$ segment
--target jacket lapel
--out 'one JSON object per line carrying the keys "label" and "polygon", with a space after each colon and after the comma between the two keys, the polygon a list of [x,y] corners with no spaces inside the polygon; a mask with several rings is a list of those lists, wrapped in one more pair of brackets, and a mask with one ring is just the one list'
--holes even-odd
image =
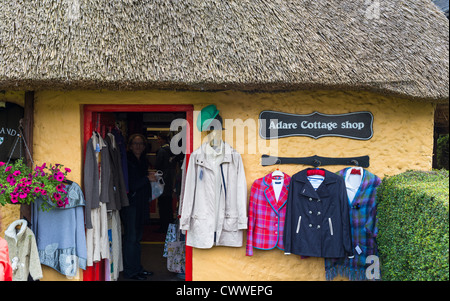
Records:
{"label": "jacket lapel", "polygon": [[325,170],[325,176],[324,180],[317,189],[317,190],[314,189],[307,177],[307,171],[306,170],[302,171],[301,171],[296,179],[298,181],[304,183],[304,184],[300,192],[302,195],[316,199],[319,199],[330,195],[327,187],[330,184],[334,183],[336,181],[333,177],[331,172]]}
{"label": "jacket lapel", "polygon": [[[316,199],[320,198],[319,197],[317,193],[307,178],[307,174],[306,170],[302,170],[295,179],[296,181],[301,182],[304,184],[300,191],[300,194],[304,195],[304,196]],[[321,185],[322,186],[323,182]]]}
{"label": "jacket lapel", "polygon": [[282,189],[280,193],[279,200],[278,199],[279,208],[281,208],[286,204],[288,195],[289,185],[290,181],[290,177],[288,177],[285,173],[284,177],[284,181]]}
{"label": "jacket lapel", "polygon": [[266,187],[264,189],[264,194],[266,198],[266,199],[275,212],[279,211],[278,210],[278,205],[276,200],[275,195],[272,184],[272,178],[271,174],[269,174],[264,177],[263,182]]}

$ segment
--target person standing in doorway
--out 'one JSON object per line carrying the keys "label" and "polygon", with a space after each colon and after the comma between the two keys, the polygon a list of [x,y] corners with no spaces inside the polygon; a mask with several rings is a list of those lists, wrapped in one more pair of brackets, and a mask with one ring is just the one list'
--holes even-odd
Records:
{"label": "person standing in doorway", "polygon": [[143,280],[154,273],[144,270],[141,261],[141,247],[140,242],[142,238],[145,216],[149,212],[145,212],[145,203],[149,201],[152,192],[151,187],[151,181],[156,181],[155,173],[149,173],[148,168],[148,162],[146,156],[146,149],[147,145],[145,137],[140,134],[132,134],[129,139],[127,157],[129,190],[128,194],[129,202],[129,206],[121,208],[121,217],[124,229],[123,242],[123,259],[124,269],[123,274],[126,279]]}
{"label": "person standing in doorway", "polygon": [[173,194],[173,187],[175,172],[175,157],[170,149],[168,136],[161,134],[158,137],[158,143],[160,147],[156,154],[156,161],[155,165],[156,169],[163,172],[163,179],[165,184],[163,193],[158,199],[158,204],[160,220],[160,228],[156,231],[162,233],[167,232],[168,226],[173,220],[173,210],[172,206]]}

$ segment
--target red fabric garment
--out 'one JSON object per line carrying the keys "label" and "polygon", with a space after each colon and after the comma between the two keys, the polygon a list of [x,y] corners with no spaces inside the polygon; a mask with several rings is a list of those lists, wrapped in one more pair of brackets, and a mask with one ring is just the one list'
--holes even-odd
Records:
{"label": "red fabric garment", "polygon": [[0,271],[3,275],[0,275],[0,280],[7,281],[12,281],[12,269],[11,264],[9,258],[9,254],[8,245],[5,239],[4,239],[0,237],[0,264],[2,267]]}
{"label": "red fabric garment", "polygon": [[361,173],[359,169],[354,168],[352,169],[351,170],[351,174],[354,174],[361,175]]}
{"label": "red fabric garment", "polygon": [[307,176],[317,175],[324,176],[325,176],[325,171],[322,169],[308,169],[307,172]]}
{"label": "red fabric garment", "polygon": [[267,250],[277,247],[282,250],[284,249],[283,236],[286,211],[286,204],[288,193],[289,185],[291,177],[284,173],[283,185],[277,202],[272,183],[273,178],[271,173],[264,177],[256,180],[252,183],[249,205],[246,253],[247,256],[253,256],[253,248]]}

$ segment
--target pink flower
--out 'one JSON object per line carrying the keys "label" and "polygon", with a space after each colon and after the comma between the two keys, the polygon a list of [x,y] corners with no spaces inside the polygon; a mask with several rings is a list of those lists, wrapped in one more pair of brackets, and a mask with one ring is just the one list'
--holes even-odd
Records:
{"label": "pink flower", "polygon": [[53,198],[58,201],[61,200],[61,195],[58,193],[53,193]]}
{"label": "pink flower", "polygon": [[27,194],[22,192],[19,194],[19,196],[22,200],[23,199],[27,197]]}
{"label": "pink flower", "polygon": [[68,198],[66,197],[65,197],[63,202],[63,200],[59,200],[57,201],[57,205],[60,207],[65,207],[68,203]]}
{"label": "pink flower", "polygon": [[65,170],[67,173],[71,172],[71,169],[69,168],[65,168]]}
{"label": "pink flower", "polygon": [[65,185],[63,184],[59,184],[56,186],[56,190],[59,192],[63,192],[64,194],[65,190],[64,192]]}
{"label": "pink flower", "polygon": [[40,170],[41,171],[46,167],[46,163],[43,163],[43,165],[39,167],[40,166],[36,166],[35,168],[35,171]]}
{"label": "pink flower", "polygon": [[12,166],[9,166],[5,168],[5,171],[8,172],[12,169]]}
{"label": "pink flower", "polygon": [[54,177],[57,181],[62,182],[64,179],[64,174],[61,172],[57,172],[54,176]]}
{"label": "pink flower", "polygon": [[17,170],[13,172],[14,177],[15,176],[18,176],[22,173],[18,170]]}
{"label": "pink flower", "polygon": [[0,167],[6,165],[6,163],[4,162],[0,162]]}
{"label": "pink flower", "polygon": [[[7,178],[7,182],[8,182],[10,186],[14,186],[16,184],[16,180],[10,175],[9,174]],[[12,177],[9,177],[10,176]]]}
{"label": "pink flower", "polygon": [[11,198],[11,202],[13,203],[17,203],[18,201],[18,194],[16,193],[10,193]]}

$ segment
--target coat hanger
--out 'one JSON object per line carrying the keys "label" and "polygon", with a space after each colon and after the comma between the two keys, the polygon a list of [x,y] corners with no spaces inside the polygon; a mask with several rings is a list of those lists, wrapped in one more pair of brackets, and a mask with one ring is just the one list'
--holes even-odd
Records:
{"label": "coat hanger", "polygon": [[[279,170],[278,165],[276,169],[273,173],[272,171],[272,177],[284,177],[284,173]],[[277,163],[280,164],[281,162],[281,160],[279,159],[277,159]]]}
{"label": "coat hanger", "polygon": [[[261,160],[261,165],[266,166],[278,164],[299,164],[316,166],[319,161],[321,166],[330,165],[355,165],[366,168],[370,166],[369,162],[370,160],[369,156],[351,157],[344,157],[340,158],[315,156],[305,157],[278,157],[267,155],[262,155]],[[279,163],[278,159],[282,161]]]}
{"label": "coat hanger", "polygon": [[22,227],[22,225],[25,223],[23,221],[19,220],[15,227],[15,230],[19,231]]}
{"label": "coat hanger", "polygon": [[362,175],[361,174],[361,168],[359,168],[359,163],[356,159],[352,159],[354,160],[351,160],[351,164],[352,163],[356,166],[357,166],[356,168],[352,168],[350,172],[350,174]]}
{"label": "coat hanger", "polygon": [[325,177],[325,170],[321,169],[319,169],[320,165],[321,165],[321,161],[317,159],[314,159],[313,161],[313,165],[316,167],[313,169],[308,169],[307,172],[307,176],[318,175]]}

